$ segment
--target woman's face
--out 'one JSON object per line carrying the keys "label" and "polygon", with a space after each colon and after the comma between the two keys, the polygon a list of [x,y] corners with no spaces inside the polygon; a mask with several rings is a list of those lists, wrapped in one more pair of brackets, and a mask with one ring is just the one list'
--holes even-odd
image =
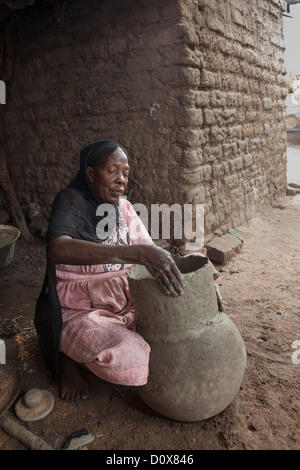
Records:
{"label": "woman's face", "polygon": [[119,200],[120,196],[124,194],[128,184],[128,176],[130,170],[127,157],[122,148],[118,148],[100,164],[94,167],[87,167],[87,174],[93,186],[95,192],[97,196],[102,202],[115,205]]}

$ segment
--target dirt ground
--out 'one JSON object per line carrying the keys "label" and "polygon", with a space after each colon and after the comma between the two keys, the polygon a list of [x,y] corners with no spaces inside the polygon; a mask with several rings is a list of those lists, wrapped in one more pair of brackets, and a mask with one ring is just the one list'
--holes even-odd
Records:
{"label": "dirt ground", "polygon": [[[292,197],[286,197],[267,208],[248,225],[238,229],[244,240],[242,250],[226,265],[216,267],[221,271],[222,279],[221,290],[226,314],[232,319],[243,337],[247,352],[247,364],[241,388],[233,402],[220,414],[204,422],[186,423],[172,421],[159,416],[144,404],[133,389],[108,384],[85,372],[85,376],[91,386],[91,398],[88,402],[74,404],[62,401],[58,398],[58,392],[42,362],[33,324],[34,307],[43,279],[45,267],[45,242],[36,236],[30,244],[21,240],[17,242],[15,256],[11,264],[1,272],[0,291],[0,313],[1,319],[0,338],[5,339],[8,360],[12,360],[23,368],[20,395],[33,387],[45,388],[53,393],[55,400],[54,410],[43,420],[22,424],[57,449],[61,448],[69,435],[85,427],[95,438],[86,448],[93,450],[300,450],[300,286],[300,245],[299,241],[300,223],[300,194]],[[0,450],[11,450],[26,449],[23,445],[0,430]],[[16,420],[12,407],[8,413]],[[299,341],[298,348],[293,347],[294,341]]]}

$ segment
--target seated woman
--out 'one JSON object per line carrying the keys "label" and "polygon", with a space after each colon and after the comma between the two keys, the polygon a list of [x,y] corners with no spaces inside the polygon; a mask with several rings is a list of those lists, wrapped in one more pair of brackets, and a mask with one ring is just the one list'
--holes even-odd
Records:
{"label": "seated woman", "polygon": [[[35,324],[47,366],[55,375],[59,370],[60,380],[60,397],[67,400],[81,400],[89,397],[88,387],[80,373],[80,365],[83,365],[99,377],[112,383],[135,386],[147,383],[150,347],[135,330],[135,317],[129,291],[127,275],[131,264],[141,264],[146,266],[167,294],[182,295],[184,286],[180,273],[170,254],[155,245],[129,202],[121,197],[126,190],[130,168],[126,151],[116,141],[100,140],[89,145],[81,151],[79,172],[72,182],[55,197],[47,235],[47,268],[44,283],[36,306]],[[105,220],[104,215],[97,215],[102,204],[108,204],[114,208],[115,221],[109,233],[100,229]]]}

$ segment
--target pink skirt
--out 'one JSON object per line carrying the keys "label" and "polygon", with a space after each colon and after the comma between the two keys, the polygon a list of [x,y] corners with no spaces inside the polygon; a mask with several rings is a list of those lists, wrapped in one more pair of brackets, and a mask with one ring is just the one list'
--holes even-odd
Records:
{"label": "pink skirt", "polygon": [[135,330],[135,317],[130,296],[127,275],[128,269],[120,271],[103,272],[101,265],[83,266],[57,265],[56,269],[57,285],[57,290],[62,310],[63,325],[60,343],[60,350],[75,361],[83,364],[95,374],[102,379],[112,383],[134,386],[144,385],[147,381],[150,347],[145,341]]}

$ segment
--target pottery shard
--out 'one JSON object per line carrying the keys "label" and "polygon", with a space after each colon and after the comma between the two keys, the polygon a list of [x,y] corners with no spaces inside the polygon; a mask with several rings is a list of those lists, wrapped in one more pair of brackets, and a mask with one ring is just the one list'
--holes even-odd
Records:
{"label": "pottery shard", "polygon": [[234,255],[240,251],[243,243],[243,241],[237,232],[231,233],[229,232],[221,236],[213,238],[206,246],[207,251],[207,255],[210,260],[220,264],[224,264],[230,260]]}

